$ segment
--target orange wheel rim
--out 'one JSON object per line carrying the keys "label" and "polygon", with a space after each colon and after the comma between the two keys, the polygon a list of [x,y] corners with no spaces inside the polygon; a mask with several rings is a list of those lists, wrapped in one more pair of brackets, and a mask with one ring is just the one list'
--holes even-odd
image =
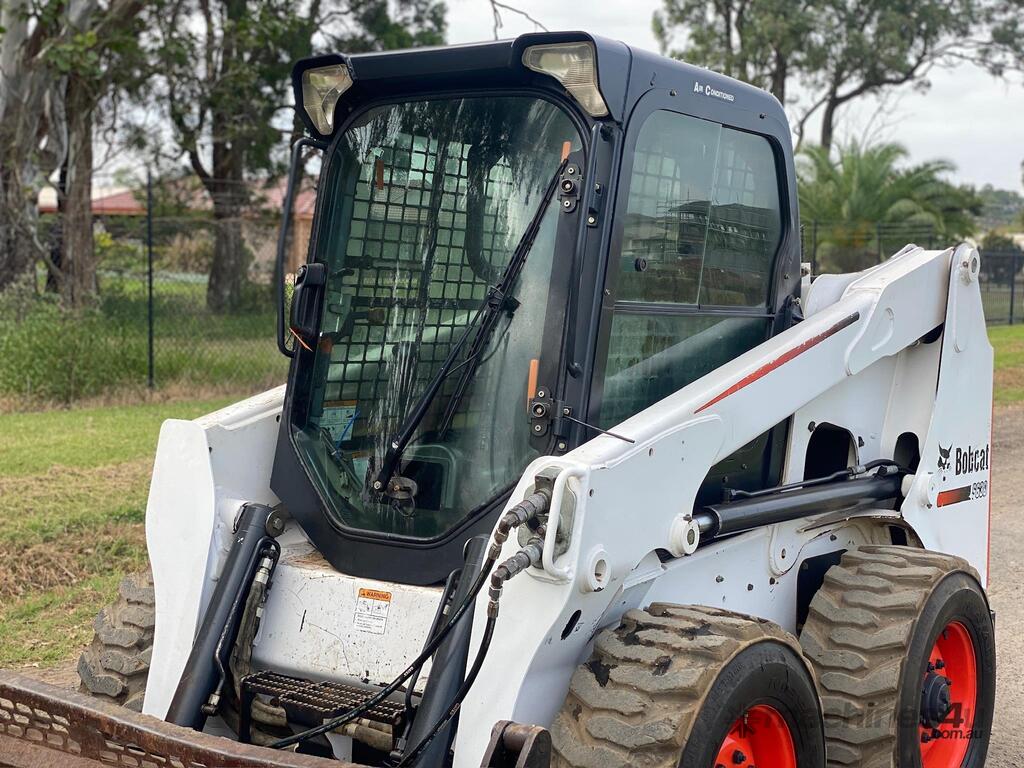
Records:
{"label": "orange wheel rim", "polygon": [[786,721],[776,709],[768,705],[760,704],[750,708],[733,723],[720,748],[715,763],[716,768],[795,768],[797,764],[792,734]]}
{"label": "orange wheel rim", "polygon": [[948,624],[936,638],[931,651],[922,686],[920,722],[920,748],[923,768],[959,768],[963,762],[971,742],[976,707],[978,683],[976,653],[969,633],[963,624],[955,621]]}

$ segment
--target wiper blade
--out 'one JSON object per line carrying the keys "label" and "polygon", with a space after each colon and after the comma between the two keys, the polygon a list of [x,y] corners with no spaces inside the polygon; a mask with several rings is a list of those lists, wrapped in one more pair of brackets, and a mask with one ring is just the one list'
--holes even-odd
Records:
{"label": "wiper blade", "polygon": [[[462,372],[442,417],[439,430],[442,435],[446,433],[457,409],[481,361],[482,354],[491,337],[503,312],[518,305],[510,294],[538,234],[549,205],[557,190],[560,178],[568,162],[566,157],[559,164],[537,206],[529,224],[520,239],[498,282],[488,289],[487,295],[461,336],[449,352],[438,371],[407,415],[397,435],[392,439],[372,486],[375,491],[383,491],[393,476],[398,463],[446,378],[460,368]],[[453,365],[475,327],[477,331],[465,360],[457,366]]]}

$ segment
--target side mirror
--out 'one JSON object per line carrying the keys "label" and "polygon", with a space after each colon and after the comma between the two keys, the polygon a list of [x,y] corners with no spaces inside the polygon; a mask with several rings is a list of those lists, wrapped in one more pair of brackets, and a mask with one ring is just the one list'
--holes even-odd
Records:
{"label": "side mirror", "polygon": [[291,306],[290,329],[301,345],[310,350],[315,343],[319,329],[322,302],[326,283],[327,272],[326,265],[319,263],[302,265],[296,273]]}
{"label": "side mirror", "polygon": [[[277,344],[281,353],[288,357],[294,356],[294,349],[287,344],[285,324],[285,300],[284,269],[289,227],[300,175],[303,167],[303,150],[308,146],[324,151],[325,145],[307,137],[302,137],[293,146],[283,209],[283,218],[278,237],[274,274],[277,317]],[[296,288],[298,285],[298,278],[296,278]]]}

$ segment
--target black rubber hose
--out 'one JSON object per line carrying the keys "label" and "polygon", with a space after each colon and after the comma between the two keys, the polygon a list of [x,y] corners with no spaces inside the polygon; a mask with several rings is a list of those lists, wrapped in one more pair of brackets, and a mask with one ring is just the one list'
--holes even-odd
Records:
{"label": "black rubber hose", "polygon": [[438,734],[457,715],[466,696],[474,683],[489,649],[490,644],[493,637],[497,615],[489,615],[485,627],[481,642],[472,666],[448,709],[416,746],[401,759],[395,768],[406,768],[414,763]]}
{"label": "black rubber hose", "polygon": [[454,626],[462,617],[473,603],[486,582],[496,559],[489,557],[482,569],[465,601],[453,612],[449,620],[425,646],[417,658],[391,683],[369,699],[345,713],[310,729],[276,741],[268,746],[278,749],[290,746],[331,731],[351,721],[395,692],[406,680],[410,678],[437,649]]}

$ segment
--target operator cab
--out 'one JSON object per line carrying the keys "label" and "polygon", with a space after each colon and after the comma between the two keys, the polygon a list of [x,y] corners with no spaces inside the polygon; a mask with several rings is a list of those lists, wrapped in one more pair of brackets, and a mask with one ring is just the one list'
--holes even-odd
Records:
{"label": "operator cab", "polygon": [[[733,80],[582,33],[545,33],[479,45],[309,59],[295,66],[296,99],[313,140],[324,150],[308,263],[297,275],[290,324],[292,360],[271,486],[332,566],[352,575],[418,584],[436,583],[461,564],[466,539],[487,532],[528,464],[538,456],[567,452],[788,327],[799,278],[799,245],[789,133],[781,107],[769,94]],[[778,426],[722,462],[707,479],[698,502],[718,501],[725,487],[749,490],[775,485],[781,469],[785,426]]]}

